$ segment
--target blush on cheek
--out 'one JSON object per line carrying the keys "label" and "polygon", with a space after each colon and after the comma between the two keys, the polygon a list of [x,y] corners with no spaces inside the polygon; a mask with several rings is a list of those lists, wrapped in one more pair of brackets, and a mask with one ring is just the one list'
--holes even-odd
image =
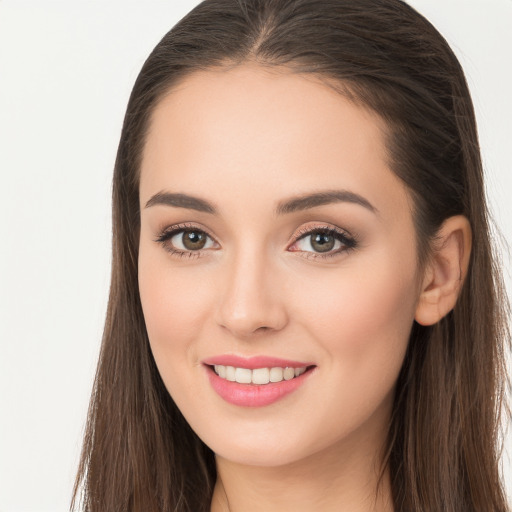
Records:
{"label": "blush on cheek", "polygon": [[[304,320],[304,325],[316,327],[312,335],[318,339],[332,351],[341,355],[339,362],[350,361],[354,369],[359,365],[369,367],[379,360],[396,359],[396,354],[405,352],[414,317],[414,313],[411,286],[415,272],[402,268],[408,278],[398,279],[394,277],[400,273],[400,262],[393,263],[390,258],[390,263],[380,260],[380,265],[366,266],[360,272],[355,269],[340,276],[338,282],[332,279],[328,286],[312,288],[302,296],[306,298],[300,315]],[[372,268],[373,272],[368,272],[368,268]]]}
{"label": "blush on cheek", "polygon": [[164,358],[181,359],[189,356],[189,350],[201,337],[201,331],[207,323],[206,317],[211,310],[209,306],[211,300],[209,288],[202,285],[203,281],[200,277],[196,279],[191,272],[154,266],[143,260],[139,266],[139,285],[140,295],[147,331],[156,362],[161,353]]}

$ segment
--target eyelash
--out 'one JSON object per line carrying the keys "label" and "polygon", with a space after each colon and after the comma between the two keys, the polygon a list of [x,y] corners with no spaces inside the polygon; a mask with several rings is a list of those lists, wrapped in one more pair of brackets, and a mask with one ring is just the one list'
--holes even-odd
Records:
{"label": "eyelash", "polygon": [[334,257],[338,256],[342,253],[346,253],[356,248],[358,244],[356,238],[350,235],[345,231],[335,227],[329,226],[315,226],[313,227],[301,229],[294,238],[294,240],[291,246],[313,234],[318,234],[330,236],[341,243],[341,247],[336,250],[327,252],[324,254],[318,252],[302,251],[296,251],[298,252],[302,252],[304,257],[308,259],[321,259],[325,260]]}
{"label": "eyelash", "polygon": [[[341,243],[342,247],[332,252],[328,252],[324,254],[316,252],[296,250],[291,252],[301,252],[306,259],[323,259],[323,260],[337,256],[341,253],[350,251],[356,248],[358,244],[356,239],[343,230],[330,226],[315,226],[310,228],[304,228],[299,231],[292,242],[289,247],[291,247],[300,241],[314,234],[320,234],[334,237],[336,241]],[[205,250],[187,251],[181,250],[167,244],[173,237],[182,232],[189,231],[193,231],[205,234],[205,235],[216,243],[215,239],[205,230],[193,224],[178,224],[164,229],[154,241],[160,243],[167,252],[176,257],[181,258],[197,258],[202,256]]]}
{"label": "eyelash", "polygon": [[155,241],[161,244],[163,248],[173,256],[180,258],[196,258],[201,256],[203,252],[202,250],[192,251],[186,251],[170,246],[167,242],[171,240],[173,237],[181,232],[189,231],[193,231],[206,234],[210,239],[215,240],[207,231],[192,224],[178,224],[164,229],[156,239]]}

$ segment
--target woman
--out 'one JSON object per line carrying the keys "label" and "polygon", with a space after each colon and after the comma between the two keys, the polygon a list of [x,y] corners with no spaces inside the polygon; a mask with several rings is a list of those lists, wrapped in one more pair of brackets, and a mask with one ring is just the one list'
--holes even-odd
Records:
{"label": "woman", "polygon": [[399,0],[206,0],[166,35],[144,64],[129,101],[114,173],[114,258],[109,309],[76,490],[83,484],[84,510],[249,511],[253,510],[502,511],[507,509],[498,471],[497,431],[505,379],[506,303],[490,244],[477,135],[471,101],[460,65],[444,40],[426,20]]}

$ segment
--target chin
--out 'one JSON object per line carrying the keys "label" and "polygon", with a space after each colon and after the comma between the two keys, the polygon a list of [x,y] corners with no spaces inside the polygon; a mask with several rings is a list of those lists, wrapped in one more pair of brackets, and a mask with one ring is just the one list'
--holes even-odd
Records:
{"label": "chin", "polygon": [[216,456],[235,464],[259,467],[278,467],[297,463],[324,451],[328,451],[340,440],[316,439],[315,443],[311,445],[311,437],[308,443],[308,436],[300,435],[279,435],[275,432],[267,432],[262,433],[252,432],[252,435],[234,436],[232,431],[229,437],[220,439],[214,436],[203,440],[212,450]]}
{"label": "chin", "polygon": [[304,454],[296,452],[298,450],[281,450],[277,451],[273,449],[263,448],[260,446],[252,448],[247,446],[243,446],[239,448],[229,448],[225,450],[214,451],[215,455],[236,464],[247,466],[262,467],[279,467],[295,463],[304,458]]}

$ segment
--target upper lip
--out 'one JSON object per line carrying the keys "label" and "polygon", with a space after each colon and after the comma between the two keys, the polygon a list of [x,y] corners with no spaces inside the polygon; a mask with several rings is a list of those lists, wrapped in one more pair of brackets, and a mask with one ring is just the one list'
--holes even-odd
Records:
{"label": "upper lip", "polygon": [[259,356],[247,357],[238,356],[233,354],[226,354],[207,358],[202,361],[204,364],[212,366],[215,365],[231,366],[241,368],[251,369],[280,367],[285,368],[287,367],[300,368],[314,365],[310,362],[298,361],[262,355]]}

